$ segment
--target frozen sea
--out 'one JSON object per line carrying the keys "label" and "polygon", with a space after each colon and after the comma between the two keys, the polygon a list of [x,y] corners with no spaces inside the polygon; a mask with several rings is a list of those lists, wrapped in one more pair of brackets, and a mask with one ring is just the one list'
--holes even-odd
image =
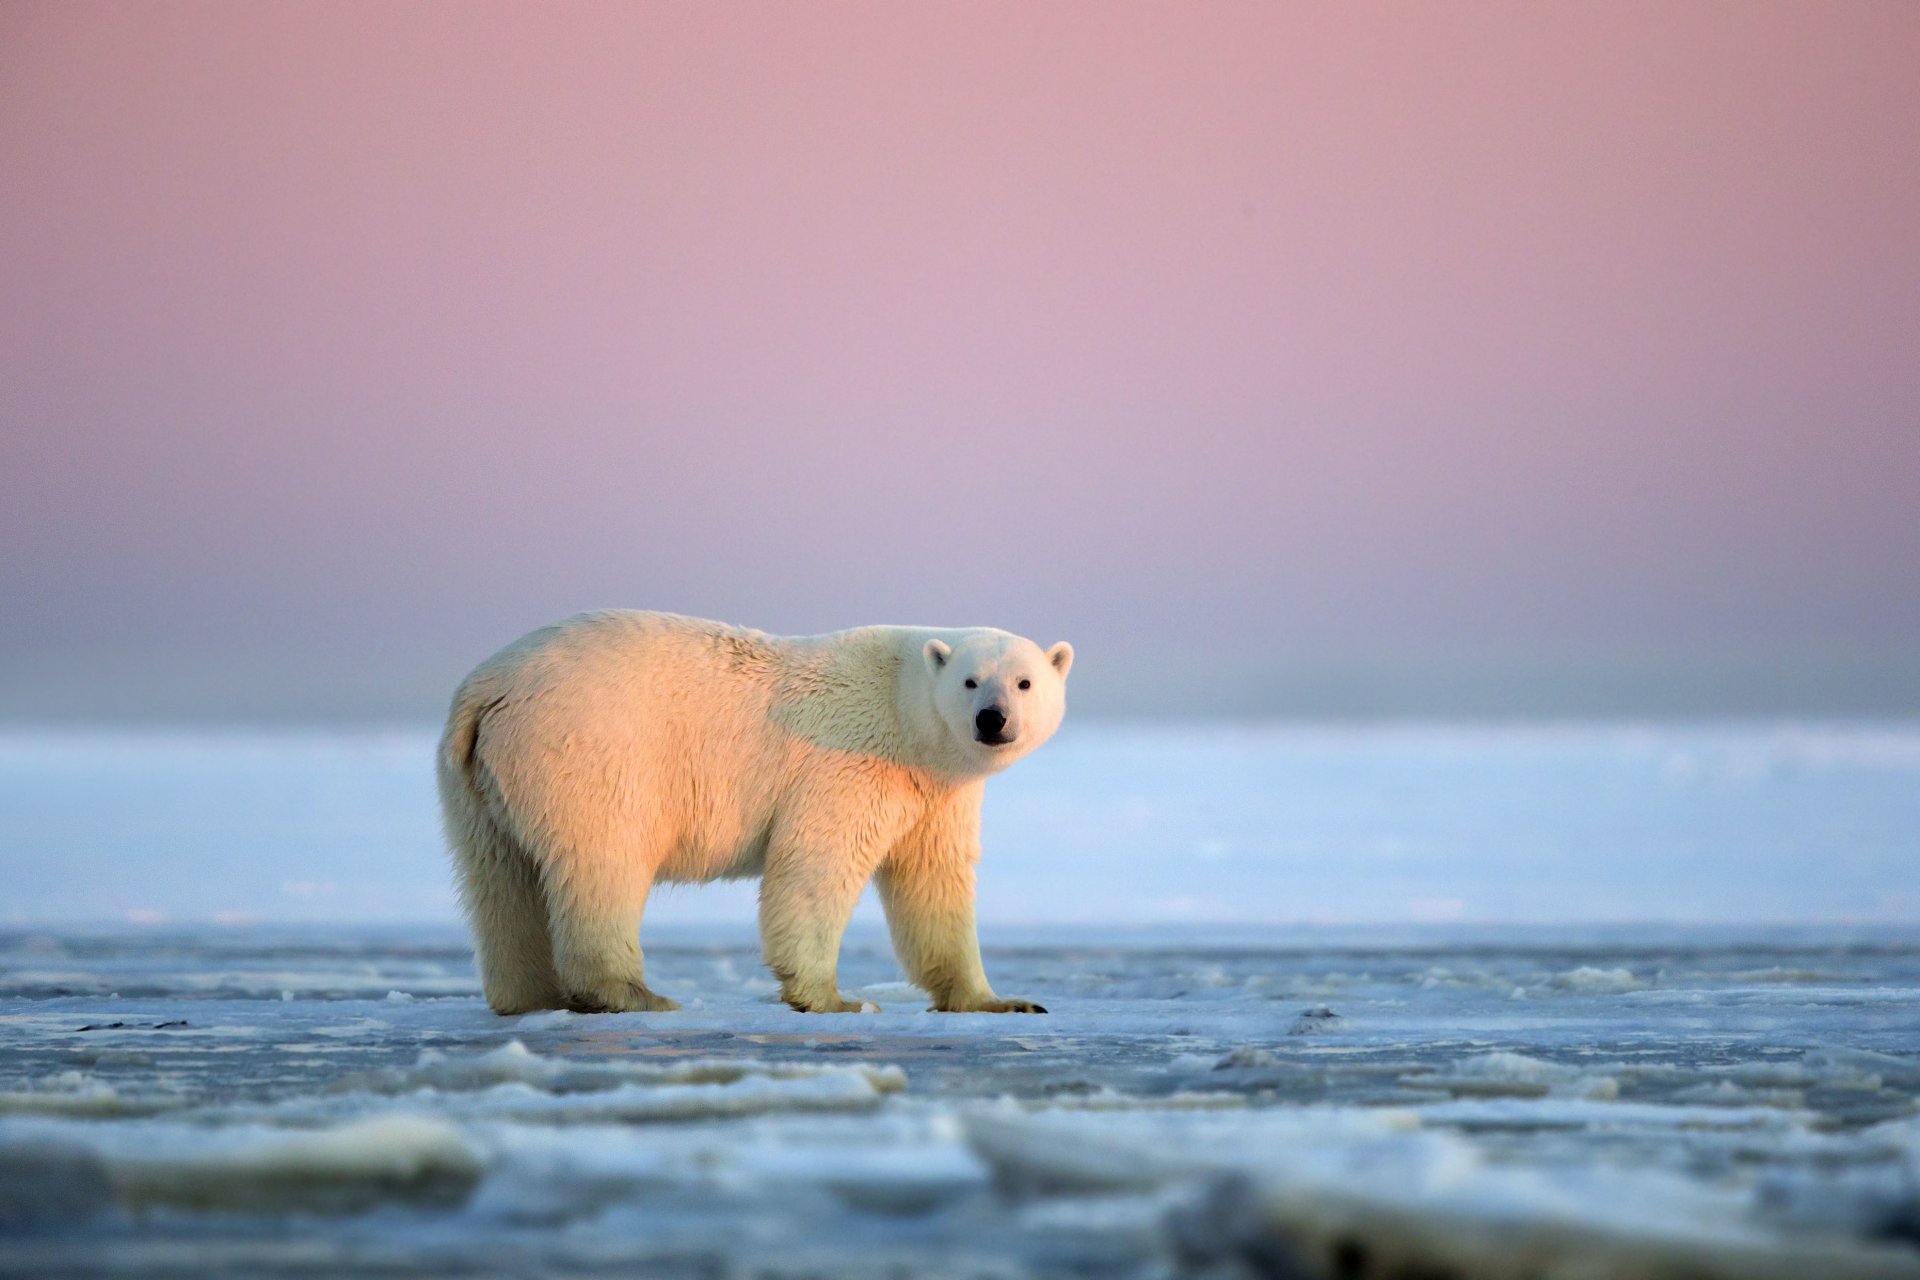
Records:
{"label": "frozen sea", "polygon": [[427,734],[0,733],[0,1275],[303,1276],[467,1275],[1292,1277],[1920,1276],[1920,726],[1077,728],[989,788],[981,904],[989,972],[1000,992],[1040,1000],[1047,1016],[930,1015],[864,907],[842,954],[842,988],[881,1012],[811,1017],[781,1007],[754,945],[750,887],[684,888],[655,900],[645,936],[650,983],[686,1005],[678,1014],[492,1016],[480,1001],[435,833]]}

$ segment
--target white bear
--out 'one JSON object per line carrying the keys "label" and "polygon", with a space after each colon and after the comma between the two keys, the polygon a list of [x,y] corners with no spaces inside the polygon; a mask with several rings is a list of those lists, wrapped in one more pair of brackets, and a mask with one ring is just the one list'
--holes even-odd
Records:
{"label": "white bear", "polygon": [[1047,649],[1001,630],[870,627],[811,637],[782,637],[668,613],[605,611],[579,615],[527,635],[477,667],[456,692],[439,754],[438,788],[488,1005],[503,1015],[553,1007],[597,1012],[678,1008],[646,987],[637,935],[651,885],[759,875],[763,956],[791,1007],[810,1012],[857,1011],[836,989],[837,951],[850,913],[868,880],[877,882],[896,952],[910,978],[944,1011],[1045,1012],[1031,1001],[998,998],[982,972],[973,903],[984,780],[1043,744],[1060,726],[1073,648],[1064,642]]}

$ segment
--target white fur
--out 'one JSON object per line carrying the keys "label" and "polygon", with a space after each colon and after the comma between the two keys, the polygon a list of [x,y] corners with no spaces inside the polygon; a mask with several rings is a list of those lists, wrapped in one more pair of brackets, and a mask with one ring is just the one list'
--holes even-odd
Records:
{"label": "white fur", "polygon": [[[501,1014],[560,1007],[588,1010],[672,1009],[675,1003],[646,989],[637,934],[651,885],[760,875],[763,955],[795,1009],[855,1011],[838,993],[835,975],[841,933],[864,885],[876,880],[899,959],[940,1010],[1038,1011],[1037,1005],[995,997],[981,968],[974,919],[974,881],[983,780],[1042,744],[1060,725],[1071,647],[1047,649],[1000,630],[870,627],[814,637],[780,637],[673,614],[609,611],[580,615],[527,635],[476,668],[455,695],[438,762],[443,811],[488,1003]],[[981,710],[1004,712],[1006,745],[982,742]]]}

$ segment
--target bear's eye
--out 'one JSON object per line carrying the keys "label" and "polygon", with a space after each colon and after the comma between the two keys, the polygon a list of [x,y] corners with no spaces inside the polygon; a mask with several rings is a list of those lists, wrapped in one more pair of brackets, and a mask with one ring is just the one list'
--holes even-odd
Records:
{"label": "bear's eye", "polygon": [[969,678],[964,682],[966,688],[971,689],[977,688],[977,682],[974,678]]}
{"label": "bear's eye", "polygon": [[1022,678],[1018,683],[1017,687],[1021,690],[1027,690],[1031,688],[1031,679]]}

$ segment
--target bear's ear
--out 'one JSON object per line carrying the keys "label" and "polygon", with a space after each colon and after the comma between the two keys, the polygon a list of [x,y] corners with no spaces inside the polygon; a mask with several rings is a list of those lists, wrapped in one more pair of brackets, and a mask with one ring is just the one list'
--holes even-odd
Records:
{"label": "bear's ear", "polygon": [[944,667],[952,652],[950,646],[937,638],[928,640],[923,649],[923,654],[930,670],[936,674]]}
{"label": "bear's ear", "polygon": [[1073,647],[1063,640],[1047,650],[1048,660],[1061,678],[1065,679],[1073,662],[1074,656]]}

